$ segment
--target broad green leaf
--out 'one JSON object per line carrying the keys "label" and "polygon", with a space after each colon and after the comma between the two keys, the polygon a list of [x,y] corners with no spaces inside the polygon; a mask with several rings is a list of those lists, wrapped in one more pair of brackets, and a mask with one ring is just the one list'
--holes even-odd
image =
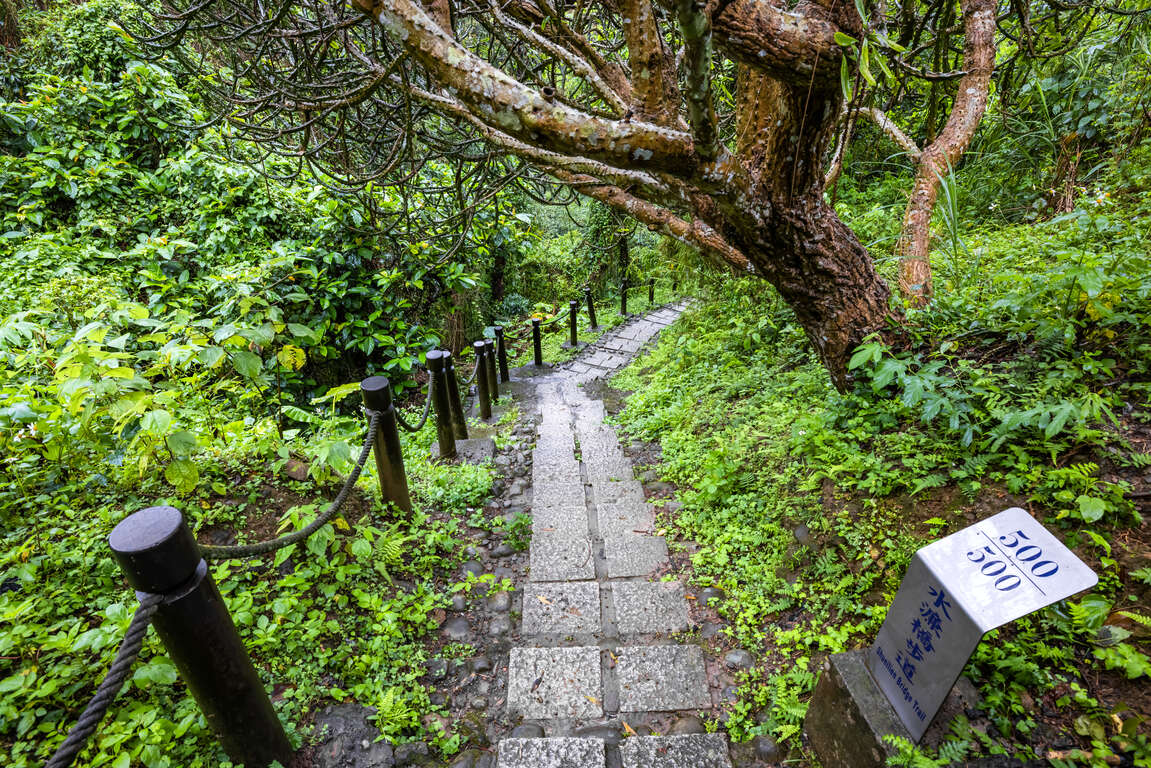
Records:
{"label": "broad green leaf", "polygon": [[225,352],[222,347],[214,346],[202,348],[197,354],[197,358],[201,364],[209,368],[213,368],[217,367],[225,356]]}
{"label": "broad green leaf", "polygon": [[247,378],[251,379],[257,377],[260,373],[262,369],[262,360],[256,355],[245,350],[240,350],[232,354],[232,360],[233,366],[238,373]]}
{"label": "broad green leaf", "polygon": [[300,324],[292,323],[287,324],[287,329],[296,337],[308,339],[314,339],[316,333],[310,328]]}
{"label": "broad green leaf", "polygon": [[1076,499],[1082,519],[1088,522],[1095,522],[1102,518],[1107,506],[1106,502],[1102,499],[1084,494],[1082,494]]}
{"label": "broad green leaf", "polygon": [[179,459],[170,463],[165,470],[164,477],[179,493],[188,493],[195,488],[199,480],[199,471],[195,463],[187,459]]}
{"label": "broad green leaf", "polygon": [[142,687],[153,684],[169,685],[175,682],[178,678],[176,667],[167,659],[160,656],[138,667],[133,676],[133,682]]}
{"label": "broad green leaf", "polygon": [[196,437],[193,433],[186,431],[178,431],[168,436],[166,441],[169,449],[175,454],[179,456],[186,456],[195,452],[198,447],[198,442]]}
{"label": "broad green leaf", "polygon": [[166,410],[157,409],[149,412],[142,417],[141,422],[141,429],[149,434],[160,435],[166,433],[170,428],[172,420],[172,415]]}
{"label": "broad green leaf", "polygon": [[372,555],[372,547],[365,539],[359,538],[351,542],[349,548],[352,555],[358,560],[366,560]]}
{"label": "broad green leaf", "polygon": [[876,80],[870,71],[869,60],[869,45],[867,40],[864,40],[860,52],[859,61],[860,73],[870,85],[875,86]]}

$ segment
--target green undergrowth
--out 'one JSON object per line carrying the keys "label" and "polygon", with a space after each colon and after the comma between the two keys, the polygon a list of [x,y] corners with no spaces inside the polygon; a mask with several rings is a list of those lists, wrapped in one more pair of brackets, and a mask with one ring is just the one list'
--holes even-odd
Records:
{"label": "green undergrowth", "polygon": [[[10,766],[39,766],[51,754],[105,673],[136,603],[109,555],[106,534],[127,514],[146,505],[171,504],[182,510],[204,541],[237,532],[241,541],[262,540],[303,526],[327,506],[363,439],[362,417],[319,415],[307,431],[277,432],[274,420],[216,411],[211,416],[227,420],[215,435],[200,429],[191,459],[199,471],[195,486],[177,493],[161,474],[138,474],[136,462],[103,462],[100,474],[59,474],[54,482],[5,499],[0,588],[0,746]],[[311,714],[326,702],[352,700],[376,708],[380,733],[394,740],[429,739],[450,754],[456,739],[425,728],[424,716],[435,711],[420,680],[435,612],[457,588],[444,574],[459,560],[457,533],[489,493],[494,473],[491,466],[443,465],[428,460],[435,429],[430,423],[417,434],[403,436],[405,459],[417,510],[408,516],[380,503],[372,461],[343,513],[303,543],[254,560],[214,562],[211,569],[244,641],[295,744],[307,743]],[[150,633],[132,677],[78,763],[83,765],[222,766],[229,764],[157,639]],[[192,427],[201,404],[186,391],[178,408],[150,411],[152,419]],[[29,423],[16,460],[42,449]],[[90,456],[100,448],[78,433],[71,446]],[[286,472],[308,466],[304,480],[292,480]]]}
{"label": "green undergrowth", "polygon": [[[663,335],[656,349],[616,377],[615,386],[632,392],[619,419],[626,433],[662,443],[661,475],[678,485],[683,508],[663,521],[672,535],[700,543],[691,561],[696,582],[721,586],[727,595],[718,607],[733,642],[756,652],[760,663],[744,677],[725,725],[736,740],[767,733],[801,752],[800,730],[822,656],[871,644],[914,550],[983,516],[1022,503],[1100,574],[1099,587],[1087,596],[1051,607],[987,637],[966,671],[981,689],[988,728],[956,724],[950,753],[1009,753],[1030,759],[1043,753],[1045,735],[1061,731],[1080,745],[1066,764],[1103,765],[1108,755],[1125,751],[1148,764],[1147,701],[1139,692],[1148,681],[1149,566],[1145,523],[1132,496],[1132,482],[1147,473],[1148,390],[1151,379],[1151,208],[1136,190],[1147,188],[1150,147],[1138,162],[1112,178],[1114,194],[1083,200],[1073,213],[1042,225],[1020,225],[969,236],[980,257],[953,280],[944,256],[938,297],[930,308],[910,313],[910,334],[896,349],[871,341],[851,359],[856,382],[847,394],[834,391],[793,317],[770,288],[752,281],[730,282],[701,302]],[[1044,715],[1024,705],[1042,700]]]}

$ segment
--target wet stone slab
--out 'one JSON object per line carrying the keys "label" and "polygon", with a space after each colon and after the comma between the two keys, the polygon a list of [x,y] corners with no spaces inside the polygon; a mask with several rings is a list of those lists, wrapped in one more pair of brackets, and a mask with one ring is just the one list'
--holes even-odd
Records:
{"label": "wet stone slab", "polygon": [[532,510],[532,524],[533,536],[541,536],[550,533],[558,533],[568,538],[579,538],[586,537],[589,532],[587,512],[583,504],[578,506],[546,507]]}
{"label": "wet stone slab", "polygon": [[609,478],[605,481],[593,482],[593,494],[597,502],[623,502],[644,503],[646,499],[642,484],[629,473],[629,477],[615,477]]}
{"label": "wet stone slab", "polygon": [[530,547],[530,569],[529,580],[534,582],[549,581],[572,581],[595,579],[595,569],[590,540],[587,536],[571,537],[561,530],[534,535]]}
{"label": "wet stone slab", "polygon": [[[666,540],[661,537],[634,534],[605,539],[604,551],[609,578],[619,578],[649,576],[658,568],[668,563],[668,552]],[[536,547],[533,541],[532,548]]]}
{"label": "wet stone slab", "polygon": [[578,506],[585,504],[585,496],[584,487],[578,476],[573,479],[553,480],[533,487],[533,508]]}
{"label": "wet stone slab", "polygon": [[571,455],[562,460],[553,460],[546,462],[534,462],[532,469],[532,483],[534,488],[545,487],[551,484],[566,484],[574,478],[579,478],[579,464]]}
{"label": "wet stone slab", "polygon": [[602,716],[602,693],[599,649],[595,647],[551,648],[533,648],[517,647],[510,650],[508,693],[508,709],[511,716],[521,716],[527,719],[588,719]]}
{"label": "wet stone slab", "polygon": [[634,479],[634,475],[632,467],[625,457],[603,458],[585,461],[585,466],[589,482],[594,483],[604,483],[612,481],[622,481]]}
{"label": "wet stone slab", "polygon": [[615,582],[612,587],[613,598],[619,631],[624,634],[651,634],[679,632],[689,628],[688,608],[683,585],[678,582]]}
{"label": "wet stone slab", "polygon": [[603,739],[567,738],[505,739],[499,743],[497,768],[605,768],[605,749]]}
{"label": "wet stone slab", "polygon": [[685,735],[633,738],[626,739],[619,745],[623,768],[731,768],[726,739],[720,734],[693,734]]}
{"label": "wet stone slab", "polygon": [[599,532],[601,537],[606,541],[625,538],[637,535],[651,535],[654,531],[656,516],[653,506],[647,504],[607,502],[596,505]]}
{"label": "wet stone slab", "polygon": [[696,646],[633,646],[620,649],[615,669],[619,688],[619,704],[621,712],[650,712],[704,709],[711,706],[702,650]]}
{"label": "wet stone slab", "polygon": [[523,605],[523,630],[525,635],[561,635],[594,633],[600,631],[600,601],[599,586],[597,582],[585,582],[533,584],[525,587]]}

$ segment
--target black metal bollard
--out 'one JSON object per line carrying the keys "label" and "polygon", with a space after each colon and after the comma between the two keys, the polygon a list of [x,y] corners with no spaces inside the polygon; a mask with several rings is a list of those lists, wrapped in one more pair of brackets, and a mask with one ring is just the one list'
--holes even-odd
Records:
{"label": "black metal bollard", "polygon": [[491,418],[492,412],[489,388],[489,380],[487,372],[486,351],[485,342],[477,341],[472,344],[475,353],[477,397],[480,415],[481,419],[487,420]]}
{"label": "black metal bollard", "polygon": [[673,294],[678,293],[678,278],[673,278],[672,286],[672,290]]}
{"label": "black metal bollard", "polygon": [[655,278],[650,278],[648,286],[648,299],[649,305],[654,304],[655,294]]}
{"label": "black metal bollard", "polygon": [[451,353],[445,350],[444,355],[445,378],[451,413],[453,430],[455,438],[465,440],[469,437],[455,370],[453,357]]}
{"label": "black metal bollard", "polygon": [[571,348],[575,348],[579,345],[577,334],[577,328],[579,307],[579,303],[576,299],[569,302],[569,344]]}
{"label": "black metal bollard", "polygon": [[495,404],[500,397],[496,356],[496,350],[494,341],[490,339],[485,339],[486,370],[488,375],[489,387],[492,403]]}
{"label": "black metal bollard", "polygon": [[591,289],[585,289],[585,299],[589,318],[590,328],[594,330],[599,328],[595,312],[595,308]]}
{"label": "black metal bollard", "polygon": [[510,374],[508,366],[507,356],[504,335],[504,330],[502,326],[496,326],[494,329],[496,337],[496,344],[500,381],[504,383],[510,382]]}
{"label": "black metal bollard", "polygon": [[293,750],[256,672],[191,531],[180,512],[171,506],[148,507],[122,520],[109,535],[109,545],[130,586],[139,592],[165,596],[151,622],[169,655],[226,753],[233,762],[255,768],[277,761],[286,766],[292,762]]}
{"label": "black metal bollard", "polygon": [[383,501],[393,503],[404,512],[411,513],[412,507],[406,477],[398,428],[395,416],[390,380],[382,376],[373,376],[361,381],[361,391],[366,408],[381,413],[374,445],[374,454]]}
{"label": "black metal bollard", "polygon": [[540,319],[532,319],[533,353],[533,364],[537,367],[542,367],[543,363],[542,356],[542,347],[540,323]]}
{"label": "black metal bollard", "polygon": [[456,452],[448,387],[445,372],[445,357],[451,357],[449,352],[438,350],[432,350],[427,353],[427,366],[431,377],[429,396],[433,398],[431,406],[435,412],[437,432],[437,440],[440,458],[449,459],[455,457]]}
{"label": "black metal bollard", "polygon": [[621,305],[620,314],[625,317],[628,315],[627,306],[628,282],[626,278],[622,281],[621,294]]}

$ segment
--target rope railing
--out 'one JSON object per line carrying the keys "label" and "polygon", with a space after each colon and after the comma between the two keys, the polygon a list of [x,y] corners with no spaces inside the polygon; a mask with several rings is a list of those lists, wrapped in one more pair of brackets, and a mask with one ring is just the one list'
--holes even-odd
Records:
{"label": "rope railing", "polygon": [[125,683],[142,647],[143,641],[153,617],[163,599],[163,595],[147,594],[141,597],[126,634],[107,673],[76,723],[50,759],[45,763],[45,768],[69,768],[103,719],[112,703]]}
{"label": "rope railing", "polygon": [[432,401],[432,390],[434,379],[429,377],[422,414],[419,420],[414,426],[409,424],[404,418],[398,409],[396,411],[396,419],[400,427],[411,433],[420,431],[426,423],[428,418]]}
{"label": "rope railing", "polygon": [[[44,768],[68,768],[93,734],[127,679],[132,667],[137,659],[144,639],[153,617],[167,598],[163,594],[139,593],[139,605],[133,617],[113,663],[75,725]],[[381,417],[379,412],[369,411],[369,427],[360,455],[337,495],[326,510],[309,524],[297,531],[272,540],[247,545],[225,546],[198,546],[198,554],[205,560],[247,558],[269,553],[295,544],[308,538],[329,522],[341,510],[354,488],[373,449]]]}
{"label": "rope railing", "polygon": [[335,498],[325,511],[305,527],[294,532],[275,539],[253,544],[226,546],[200,546],[200,552],[205,559],[223,559],[246,558],[269,553],[295,544],[309,537],[330,521],[340,510],[346,501],[359,478],[372,451],[381,417],[380,412],[368,411],[370,418],[367,436],[355,465]]}

